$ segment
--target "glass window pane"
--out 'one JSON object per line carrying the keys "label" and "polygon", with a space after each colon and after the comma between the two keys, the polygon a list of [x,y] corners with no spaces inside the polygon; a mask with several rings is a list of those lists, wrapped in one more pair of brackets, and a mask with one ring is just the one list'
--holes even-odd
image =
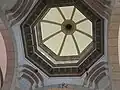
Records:
{"label": "glass window pane", "polygon": [[42,35],[42,39],[44,39],[53,34],[54,33],[55,33],[61,30],[61,26],[60,26],[53,24],[49,23],[41,22],[41,27]]}
{"label": "glass window pane", "polygon": [[80,21],[81,20],[86,18],[77,8],[76,10],[73,17],[73,21],[76,22]]}
{"label": "glass window pane", "polygon": [[54,53],[58,54],[60,47],[64,37],[64,34],[61,32],[62,33],[58,34],[51,38],[47,41],[44,43],[47,47],[51,49]]}
{"label": "glass window pane", "polygon": [[55,8],[51,8],[50,10],[43,19],[44,20],[55,21],[53,22],[62,23],[64,21],[61,15],[57,9]]}
{"label": "glass window pane", "polygon": [[92,39],[83,34],[80,33],[76,31],[74,34],[75,38],[77,41],[79,48],[81,52],[92,42]]}
{"label": "glass window pane", "polygon": [[88,20],[85,21],[81,23],[77,24],[77,29],[82,31],[92,36],[92,22]]}
{"label": "glass window pane", "polygon": [[69,6],[67,7],[60,7],[60,8],[66,19],[70,19],[73,11],[74,6]]}
{"label": "glass window pane", "polygon": [[71,35],[68,35],[65,41],[64,46],[62,51],[61,56],[65,56],[78,55],[75,44]]}

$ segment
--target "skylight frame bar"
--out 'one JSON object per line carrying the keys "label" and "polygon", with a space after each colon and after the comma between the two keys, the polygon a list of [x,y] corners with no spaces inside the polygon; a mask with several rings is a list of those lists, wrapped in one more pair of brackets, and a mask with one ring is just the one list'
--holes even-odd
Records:
{"label": "skylight frame bar", "polygon": [[59,31],[58,31],[55,33],[54,33],[43,40],[43,44],[45,42],[56,35],[62,32],[61,30]]}
{"label": "skylight frame bar", "polygon": [[59,7],[57,7],[57,9],[61,15],[65,22],[66,19],[64,15]]}
{"label": "skylight frame bar", "polygon": [[75,44],[78,55],[80,55],[80,51],[76,40],[73,34],[72,37]]}
{"label": "skylight frame bar", "polygon": [[70,20],[72,20],[74,16],[76,9],[75,7],[74,7]]}
{"label": "skylight frame bar", "polygon": [[75,23],[76,24],[82,23],[83,22],[89,19],[85,18]]}
{"label": "skylight frame bar", "polygon": [[76,31],[82,34],[83,34],[88,37],[92,39],[94,38],[90,35],[78,29],[76,29]]}
{"label": "skylight frame bar", "polygon": [[64,46],[65,41],[67,37],[66,33],[63,40],[63,41],[59,50],[58,55],[60,56],[61,53]]}
{"label": "skylight frame bar", "polygon": [[55,24],[61,26],[62,24],[52,21],[46,20],[41,20],[40,22],[48,23],[53,24]]}

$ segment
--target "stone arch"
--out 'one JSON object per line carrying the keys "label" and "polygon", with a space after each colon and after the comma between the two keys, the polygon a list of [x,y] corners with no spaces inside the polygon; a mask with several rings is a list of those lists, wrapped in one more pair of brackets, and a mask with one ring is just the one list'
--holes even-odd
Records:
{"label": "stone arch", "polygon": [[6,16],[2,16],[5,14],[1,14],[2,13],[0,10],[0,28],[0,32],[3,38],[6,52],[6,57],[7,61],[6,70],[5,78],[3,83],[2,90],[10,90],[13,79],[14,74],[15,62],[15,52],[12,39],[11,35],[8,29],[8,27],[5,23],[4,18]]}
{"label": "stone arch", "polygon": [[115,3],[113,7],[110,21],[108,31],[108,56],[109,62],[112,68],[111,69],[111,75],[112,73],[111,77],[112,83],[113,87],[112,85],[113,90],[115,90],[113,89],[119,90],[120,86],[119,87],[120,79],[120,63],[119,65],[120,61],[120,45],[119,47],[120,41],[120,28],[119,30],[120,24],[120,10],[119,12],[120,8],[120,4],[117,3],[120,3],[116,1],[118,0],[115,0]]}
{"label": "stone arch", "polygon": [[111,16],[111,19],[108,31],[108,51],[109,59],[111,63],[118,63],[119,57],[118,51],[119,45],[118,47],[119,37],[119,29],[120,21],[119,17],[120,19],[120,15],[117,15],[116,9],[114,12],[114,8]]}

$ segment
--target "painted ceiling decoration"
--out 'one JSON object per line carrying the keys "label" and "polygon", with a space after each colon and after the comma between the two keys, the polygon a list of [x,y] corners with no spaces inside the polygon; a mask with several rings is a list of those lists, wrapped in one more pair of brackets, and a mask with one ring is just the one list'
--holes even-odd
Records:
{"label": "painted ceiling decoration", "polygon": [[40,69],[49,76],[80,76],[84,74],[86,68],[90,68],[104,53],[104,19],[103,19],[95,12],[83,1],[77,0],[79,1],[73,0],[69,0],[71,1],[65,0],[55,0],[51,1],[49,0],[47,1],[38,1],[38,2],[30,12],[29,14],[21,25],[21,28],[24,46],[25,54],[26,58]]}

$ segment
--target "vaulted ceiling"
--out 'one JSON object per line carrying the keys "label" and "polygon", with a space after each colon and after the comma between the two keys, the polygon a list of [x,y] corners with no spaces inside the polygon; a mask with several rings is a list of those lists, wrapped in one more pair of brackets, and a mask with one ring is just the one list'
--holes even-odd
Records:
{"label": "vaulted ceiling", "polygon": [[[86,0],[84,1],[82,0],[35,0],[35,1],[31,0],[18,0],[14,6],[10,9],[4,11],[7,21],[11,28],[15,39],[18,52],[18,68],[20,68],[19,72],[21,73],[18,81],[24,82],[23,78],[28,81],[31,85],[31,89],[37,88],[41,86],[47,85],[44,76],[45,75],[48,77],[65,77],[65,82],[67,77],[82,77],[83,80],[81,85],[94,88],[99,88],[98,85],[103,78],[108,76],[108,72],[109,70],[107,64],[106,55],[106,41],[105,43],[106,35],[106,27],[107,21],[110,15],[110,9],[109,7],[110,3],[97,0],[90,0],[92,1]],[[51,78],[51,84],[53,83]],[[93,85],[96,83],[96,86]],[[3,8],[3,10],[5,9],[7,8]],[[60,81],[56,78],[56,80]],[[62,78],[60,82],[62,82]]]}

